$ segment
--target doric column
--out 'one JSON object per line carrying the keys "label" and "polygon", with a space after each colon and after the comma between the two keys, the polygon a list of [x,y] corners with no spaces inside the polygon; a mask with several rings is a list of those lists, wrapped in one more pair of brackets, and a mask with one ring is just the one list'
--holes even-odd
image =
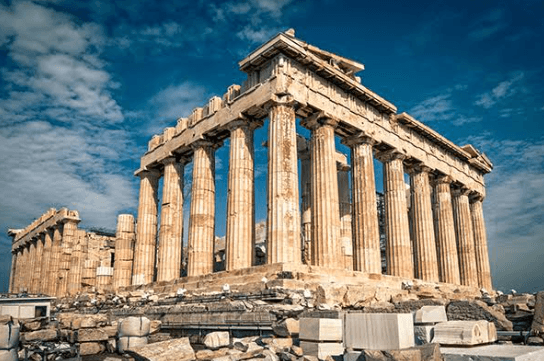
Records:
{"label": "doric column", "polygon": [[41,265],[42,274],[40,284],[40,292],[49,295],[49,288],[48,290],[49,281],[52,277],[50,263],[51,265],[52,243],[52,237],[51,230],[47,229],[44,232],[44,238],[43,253]]}
{"label": "doric column", "polygon": [[40,234],[36,240],[34,252],[35,256],[34,257],[33,267],[32,270],[33,274],[32,279],[32,284],[31,291],[34,293],[40,293],[41,291],[42,274],[42,270],[41,266],[43,253],[44,234]]}
{"label": "doric column", "polygon": [[21,268],[21,280],[19,283],[19,287],[18,291],[20,292],[24,292],[28,290],[29,288],[29,284],[28,277],[29,271],[31,264],[31,260],[29,254],[30,251],[29,244],[24,244],[22,249],[23,255],[22,262],[25,266]]}
{"label": "doric column", "polygon": [[254,245],[254,215],[255,211],[254,196],[254,150],[253,137],[254,129],[257,124],[251,123],[247,120],[238,120],[229,124],[230,134],[230,148],[228,182],[227,209],[226,234],[226,271],[231,270],[251,267],[253,263]]}
{"label": "doric column", "polygon": [[133,270],[132,285],[139,285],[151,283],[153,279],[155,263],[155,252],[157,229],[158,205],[158,200],[157,196],[160,173],[154,169],[140,173],[140,186],[138,216]]}
{"label": "doric column", "polygon": [[334,132],[336,121],[317,115],[314,119],[306,120],[305,125],[311,129],[310,147],[311,169],[311,203],[312,225],[312,265],[333,268],[343,268],[343,258],[340,240],[340,218],[338,184]]}
{"label": "doric column", "polygon": [[118,216],[115,246],[115,256],[113,280],[113,288],[115,291],[122,287],[126,287],[131,284],[135,234],[135,230],[134,217],[130,214],[122,214]]}
{"label": "doric column", "polygon": [[343,256],[343,268],[347,270],[354,270],[353,248],[352,225],[352,216],[350,196],[349,180],[350,174],[349,175],[350,167],[344,162],[337,162],[338,195],[339,199],[340,223],[340,236],[341,252]]}
{"label": "doric column", "polygon": [[298,156],[301,161],[301,191],[302,195],[301,200],[301,219],[302,235],[304,244],[302,245],[304,251],[303,258],[303,263],[307,264],[311,264],[311,227],[312,223],[311,208],[311,200],[310,196],[311,192],[311,176],[310,178],[311,168],[310,155],[307,149],[305,151],[299,152]]}
{"label": "doric column", "polygon": [[422,165],[411,168],[411,183],[412,229],[414,244],[415,277],[426,281],[435,282],[439,282],[439,275],[437,261],[435,237],[431,196],[431,189],[429,179],[430,168]]}
{"label": "doric column", "polygon": [[443,175],[435,180],[434,196],[435,202],[435,217],[438,260],[440,281],[453,284],[460,284],[459,265],[452,204],[451,189],[451,178]]}
{"label": "doric column", "polygon": [[268,187],[267,202],[268,206],[267,219],[267,263],[301,263],[300,222],[297,156],[296,125],[296,118],[293,104],[287,103],[275,103],[270,106],[269,114],[268,151]]}
{"label": "doric column", "polygon": [[213,260],[215,229],[215,150],[211,142],[204,140],[199,140],[193,144],[194,151],[193,162],[193,174],[189,222],[188,243],[188,259],[187,272],[188,276],[195,276],[213,273]]}
{"label": "doric column", "polygon": [[459,257],[460,281],[462,285],[474,286],[478,286],[478,277],[476,271],[476,261],[474,243],[474,233],[473,229],[468,196],[469,192],[465,187],[454,191],[453,196],[453,207]]}
{"label": "doric column", "polygon": [[386,252],[387,256],[387,268],[388,274],[401,277],[410,278],[414,277],[408,216],[407,200],[406,193],[406,185],[404,181],[404,171],[403,162],[405,155],[395,151],[390,151],[383,154],[381,157],[384,163],[383,171],[384,185],[385,211],[387,246]]}
{"label": "doric column", "polygon": [[87,241],[86,234],[85,230],[81,230],[77,229],[75,233],[73,240],[72,252],[70,260],[70,269],[68,274],[67,291],[68,295],[74,295],[81,291],[82,285],[82,273],[84,258],[84,253],[87,248]]}
{"label": "doric column", "polygon": [[356,271],[380,274],[381,270],[380,237],[379,232],[375,180],[373,160],[373,147],[374,142],[371,138],[359,135],[344,139],[344,144],[348,145],[351,149],[352,175],[352,215],[354,251],[354,267]]}
{"label": "doric column", "polygon": [[18,251],[16,250],[12,250],[12,256],[10,274],[9,283],[9,287],[8,292],[10,293],[14,293],[15,291],[15,279],[16,281],[18,275],[16,274],[17,270],[18,255]]}
{"label": "doric column", "polygon": [[61,253],[61,242],[62,238],[60,226],[56,225],[53,229],[52,247],[51,251],[50,272],[50,276],[47,281],[47,285],[46,287],[48,295],[55,296],[57,295],[57,285],[59,281],[59,269]]}
{"label": "doric column", "polygon": [[182,250],[183,220],[183,186],[184,166],[183,162],[178,162],[175,157],[169,157],[164,160],[164,171],[161,212],[157,261],[157,281],[168,281],[179,278],[181,274]]}
{"label": "doric column", "polygon": [[71,264],[71,259],[74,243],[75,243],[74,238],[76,237],[77,225],[79,221],[68,220],[63,224],[62,235],[62,241],[60,257],[59,262],[59,280],[57,294],[58,297],[65,297],[68,293],[68,283]]}
{"label": "doric column", "polygon": [[484,288],[490,292],[493,288],[492,283],[488,251],[486,230],[483,212],[483,208],[482,203],[484,198],[480,196],[476,196],[471,199],[470,207],[473,227],[474,231],[474,238],[476,262],[478,281],[479,286]]}

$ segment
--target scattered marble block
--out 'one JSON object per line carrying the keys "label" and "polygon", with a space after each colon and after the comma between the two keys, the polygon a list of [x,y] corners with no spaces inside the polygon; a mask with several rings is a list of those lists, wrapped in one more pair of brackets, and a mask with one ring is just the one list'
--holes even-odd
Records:
{"label": "scattered marble block", "polygon": [[416,345],[422,345],[427,344],[432,342],[434,335],[434,326],[424,325],[420,326],[416,325],[415,327],[414,325],[414,334],[415,340],[414,340]]}
{"label": "scattered marble block", "polygon": [[301,340],[312,341],[342,341],[343,331],[343,324],[341,319],[310,318],[301,318],[299,324],[299,337]]}
{"label": "scattered marble block", "polygon": [[422,307],[414,313],[414,324],[434,324],[442,322],[446,322],[448,321],[445,307],[440,305],[429,305]]}
{"label": "scattered marble block", "polygon": [[359,349],[379,350],[400,349],[414,346],[414,331],[413,318],[412,314],[358,313],[347,313],[345,319],[346,324],[345,331],[345,346],[350,349],[361,350]]}
{"label": "scattered marble block", "polygon": [[304,355],[317,357],[318,359],[323,360],[328,356],[334,357],[336,356],[340,356],[344,354],[344,345],[340,342],[318,342],[300,341],[300,346],[302,349]]}
{"label": "scattered marble block", "polygon": [[479,345],[497,341],[497,332],[494,324],[484,320],[479,321],[451,321],[440,323],[434,326],[434,335],[433,342],[443,345]]}
{"label": "scattered marble block", "polygon": [[132,348],[127,352],[137,360],[168,361],[184,361],[195,360],[195,354],[189,342],[189,338],[185,337],[185,338],[174,339]]}
{"label": "scattered marble block", "polygon": [[441,347],[441,351],[445,361],[537,361],[544,360],[544,347],[527,346],[517,345],[486,345],[467,348],[463,347]]}

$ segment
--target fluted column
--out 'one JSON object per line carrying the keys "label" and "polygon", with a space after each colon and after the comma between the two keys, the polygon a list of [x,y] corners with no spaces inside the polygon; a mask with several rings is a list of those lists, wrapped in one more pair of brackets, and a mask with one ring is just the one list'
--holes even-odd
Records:
{"label": "fluted column", "polygon": [[30,249],[29,245],[25,244],[22,249],[23,253],[23,257],[22,261],[25,266],[21,268],[21,280],[19,284],[19,292],[27,292],[29,289],[28,276],[31,264],[31,260],[29,255]]}
{"label": "fluted column", "polygon": [[293,105],[286,103],[274,103],[269,109],[268,156],[268,187],[267,202],[268,206],[267,219],[267,263],[301,263],[300,220],[297,157],[296,124],[296,118]]}
{"label": "fluted column", "polygon": [[343,268],[347,270],[354,270],[353,251],[352,228],[352,218],[349,183],[349,175],[350,167],[345,163],[337,162],[338,195],[339,201],[340,223],[340,237],[341,251],[343,258]]}
{"label": "fluted column", "polygon": [[354,253],[354,269],[358,271],[381,274],[380,237],[379,232],[375,180],[373,160],[373,147],[374,141],[368,137],[358,135],[344,140],[344,143],[351,148],[352,176],[352,214]]}
{"label": "fluted column", "polygon": [[132,280],[132,285],[139,285],[151,283],[153,280],[155,265],[155,252],[157,229],[158,205],[158,200],[157,196],[160,173],[155,170],[150,170],[141,173],[137,227]]}
{"label": "fluted column", "polygon": [[254,215],[255,211],[254,194],[254,151],[253,136],[255,125],[245,120],[239,120],[230,124],[230,148],[228,182],[226,236],[226,270],[231,270],[251,267],[253,263],[254,245]]}
{"label": "fluted column", "polygon": [[82,285],[82,273],[84,258],[84,253],[87,248],[86,241],[86,234],[85,230],[81,230],[77,229],[75,233],[73,240],[72,253],[70,259],[70,269],[68,274],[67,291],[68,295],[74,295],[81,291]]}
{"label": "fluted column", "polygon": [[478,281],[479,286],[484,288],[489,291],[493,290],[489,259],[486,230],[482,203],[484,197],[478,197],[473,198],[470,204],[470,208],[474,232],[474,238],[476,262]]}
{"label": "fluted column", "polygon": [[423,166],[416,166],[411,170],[411,179],[412,225],[414,249],[415,277],[426,281],[435,282],[439,282],[435,237],[431,196],[431,189],[429,179],[430,168]]}
{"label": "fluted column", "polygon": [[215,229],[215,152],[212,142],[201,140],[193,143],[194,152],[193,161],[193,174],[189,222],[188,251],[188,259],[187,272],[188,276],[194,276],[208,274],[213,272],[213,260]]}
{"label": "fluted column", "polygon": [[406,157],[402,154],[394,151],[391,151],[381,155],[384,162],[384,187],[387,246],[386,252],[387,256],[387,270],[388,274],[407,278],[414,278],[414,273],[409,226],[406,190],[406,185],[404,181],[404,170],[403,161]]}
{"label": "fluted column", "polygon": [[40,234],[36,240],[34,252],[35,253],[33,267],[32,285],[31,289],[33,293],[41,293],[42,272],[42,268],[41,266],[43,254],[44,235]]}
{"label": "fluted column", "polygon": [[311,224],[312,226],[311,217],[311,200],[310,196],[311,192],[311,179],[310,175],[311,171],[311,165],[309,151],[307,150],[301,153],[299,151],[299,158],[301,161],[301,191],[302,195],[301,200],[301,222],[303,242],[303,263],[307,264],[311,264]]}
{"label": "fluted column", "polygon": [[68,286],[69,276],[71,264],[71,258],[75,241],[73,240],[76,236],[78,222],[76,221],[69,220],[64,223],[62,231],[62,240],[60,256],[59,261],[59,280],[57,292],[57,296],[60,297],[66,296],[68,293]]}
{"label": "fluted column", "polygon": [[474,244],[474,233],[473,229],[468,196],[469,192],[468,189],[462,188],[454,191],[453,196],[453,207],[459,257],[460,281],[462,285],[474,286],[478,286],[478,277],[476,271],[476,260]]}
{"label": "fluted column", "polygon": [[16,273],[17,269],[18,254],[17,250],[13,250],[12,253],[11,267],[10,270],[9,287],[8,292],[11,293],[15,292],[15,282],[17,275]]}
{"label": "fluted column", "polygon": [[454,284],[460,284],[459,261],[457,249],[451,190],[451,177],[443,176],[436,179],[435,183],[434,196],[435,200],[436,234],[438,254],[438,260],[440,280],[442,282]]}
{"label": "fluted column", "polygon": [[169,157],[163,161],[164,165],[163,191],[162,200],[157,261],[157,281],[168,281],[179,278],[181,274],[182,250],[183,218],[183,184],[184,166],[183,162],[178,162],[175,157]]}
{"label": "fluted column", "polygon": [[338,186],[334,132],[336,122],[330,119],[317,117],[304,123],[311,129],[310,147],[311,161],[311,202],[312,224],[312,265],[333,268],[343,268],[343,259],[340,241],[340,218]]}
{"label": "fluted column", "polygon": [[122,214],[118,216],[115,246],[115,256],[113,280],[113,288],[115,291],[122,287],[128,287],[131,283],[134,248],[135,236],[135,227],[133,214]]}
{"label": "fluted column", "polygon": [[61,253],[61,242],[62,238],[60,226],[58,225],[53,228],[52,246],[51,251],[50,271],[50,275],[47,281],[47,285],[46,287],[48,295],[55,296],[57,295],[57,284],[59,281],[59,269]]}
{"label": "fluted column", "polygon": [[48,287],[49,281],[52,276],[51,273],[51,266],[50,268],[51,263],[52,245],[52,237],[51,230],[47,229],[44,233],[44,238],[43,253],[41,265],[42,274],[40,284],[40,293],[46,294],[50,296]]}

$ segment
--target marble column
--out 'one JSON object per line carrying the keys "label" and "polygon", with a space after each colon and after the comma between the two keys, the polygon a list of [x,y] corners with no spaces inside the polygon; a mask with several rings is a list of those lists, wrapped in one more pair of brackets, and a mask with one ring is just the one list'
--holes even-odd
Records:
{"label": "marble column", "polygon": [[62,297],[68,295],[68,286],[69,276],[71,264],[71,258],[74,245],[75,242],[74,239],[76,237],[77,227],[78,222],[76,221],[69,220],[64,223],[62,231],[62,242],[60,255],[59,262],[59,280],[57,292],[57,297]]}
{"label": "marble column", "polygon": [[302,236],[304,244],[302,245],[303,249],[303,263],[307,264],[311,264],[311,238],[312,240],[311,231],[312,222],[311,209],[311,179],[310,175],[311,169],[311,165],[309,151],[306,150],[302,152],[299,152],[299,158],[301,161],[301,191],[302,195],[301,204],[301,218]]}
{"label": "marble column", "polygon": [[381,156],[384,162],[383,172],[384,184],[385,212],[387,244],[386,255],[387,253],[387,273],[391,275],[407,278],[414,278],[414,273],[413,260],[412,256],[406,191],[406,184],[404,181],[404,170],[403,161],[406,156],[393,150],[385,153]]}
{"label": "marble column", "polygon": [[486,230],[483,212],[483,197],[477,196],[471,199],[470,207],[474,234],[474,238],[476,262],[478,281],[479,287],[485,288],[488,292],[493,289],[490,269]]}
{"label": "marble column", "polygon": [[436,178],[434,188],[436,228],[435,232],[437,243],[437,247],[439,271],[440,281],[453,284],[460,284],[459,263],[457,250],[451,191],[451,178],[446,175]]}
{"label": "marble column", "polygon": [[274,103],[269,110],[268,153],[267,234],[267,263],[301,263],[300,220],[298,178],[297,146],[296,133],[296,117],[293,103]]}
{"label": "marble column", "polygon": [[82,273],[84,258],[84,253],[87,248],[86,242],[87,242],[85,230],[78,229],[75,233],[73,240],[72,252],[70,260],[70,269],[68,274],[67,291],[67,295],[74,295],[81,291],[82,287]]}
{"label": "marble column", "polygon": [[10,293],[14,293],[15,291],[15,280],[17,279],[18,275],[16,274],[17,270],[18,255],[18,251],[16,250],[12,250],[12,256],[10,274],[9,285],[8,292]]}
{"label": "marble column", "polygon": [[118,216],[117,225],[115,247],[115,256],[113,280],[113,288],[115,292],[117,290],[121,287],[128,287],[131,283],[134,248],[135,236],[135,224],[133,215],[129,214],[122,214]]}
{"label": "marble column", "polygon": [[40,292],[47,295],[51,295],[48,288],[49,282],[52,276],[51,273],[51,267],[52,241],[52,235],[51,230],[47,229],[44,232],[44,240],[43,253],[41,265],[42,275],[40,285]]}
{"label": "marble column", "polygon": [[187,272],[188,276],[195,276],[209,274],[213,272],[213,260],[215,229],[215,153],[214,144],[209,141],[202,140],[193,143],[194,154],[193,159],[193,175],[189,221],[188,244],[188,259]]}
{"label": "marble column", "polygon": [[350,173],[349,175],[350,167],[344,163],[337,162],[338,195],[339,200],[340,222],[340,238],[341,250],[343,257],[343,268],[347,270],[354,270],[352,227],[352,216],[350,196],[349,181]]}
{"label": "marble column", "polygon": [[340,240],[340,218],[338,184],[334,132],[336,122],[329,118],[318,118],[305,122],[305,126],[311,129],[310,147],[311,169],[311,202],[312,224],[312,265],[330,268],[343,268],[342,255]]}
{"label": "marble column", "polygon": [[374,142],[371,138],[359,135],[344,139],[344,144],[348,145],[351,149],[352,175],[352,215],[354,251],[354,269],[357,271],[380,274],[381,270],[380,237],[379,230],[373,156],[373,146]]}
{"label": "marble column", "polygon": [[439,282],[439,277],[437,259],[431,195],[431,188],[429,178],[429,173],[431,169],[422,165],[412,167],[410,181],[411,181],[412,227],[414,249],[415,277],[430,282]]}
{"label": "marble column", "polygon": [[181,274],[182,250],[183,220],[183,189],[184,163],[177,161],[175,157],[169,157],[164,160],[164,173],[159,238],[157,261],[157,281],[168,281],[179,278]]}
{"label": "marble column", "polygon": [[147,284],[153,282],[155,266],[155,255],[158,214],[158,198],[157,196],[160,173],[156,170],[149,170],[140,173],[140,187],[137,228],[132,280],[132,285],[138,285]]}
{"label": "marble column", "polygon": [[29,289],[29,284],[28,277],[29,271],[31,267],[31,260],[29,255],[30,249],[29,244],[24,244],[23,247],[23,256],[22,261],[24,265],[21,270],[21,280],[19,284],[19,292],[27,292]]}
{"label": "marble column", "polygon": [[42,270],[41,266],[43,253],[44,234],[40,234],[36,240],[34,252],[34,259],[32,271],[33,272],[32,281],[31,291],[34,293],[41,293],[42,274]]}
{"label": "marble column", "polygon": [[238,120],[229,124],[230,136],[230,146],[227,203],[226,238],[226,271],[251,267],[253,263],[254,245],[254,228],[255,207],[254,196],[254,151],[253,136],[255,125],[246,120]]}
{"label": "marble column", "polygon": [[478,278],[476,266],[476,260],[474,242],[474,232],[472,222],[468,195],[469,191],[465,188],[457,189],[453,192],[453,207],[459,258],[460,279],[461,285],[474,286],[478,286]]}
{"label": "marble column", "polygon": [[50,276],[47,281],[47,285],[46,287],[48,295],[55,296],[57,295],[57,285],[59,281],[59,269],[61,253],[61,243],[62,237],[61,232],[60,225],[56,225],[53,229],[52,246],[51,251],[50,272]]}

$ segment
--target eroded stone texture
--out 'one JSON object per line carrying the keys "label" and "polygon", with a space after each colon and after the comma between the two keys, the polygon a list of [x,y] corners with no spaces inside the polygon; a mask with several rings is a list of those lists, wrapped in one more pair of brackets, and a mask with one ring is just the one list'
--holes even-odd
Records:
{"label": "eroded stone texture", "polygon": [[115,257],[113,281],[113,289],[116,290],[121,287],[125,287],[131,284],[132,271],[135,236],[135,230],[134,217],[130,214],[122,214],[118,216],[115,246]]}
{"label": "eroded stone texture", "polygon": [[479,287],[482,287],[489,291],[492,290],[492,281],[490,269],[488,248],[487,243],[487,236],[483,212],[482,199],[478,197],[470,203],[470,207],[474,232],[474,239],[476,262],[476,268],[478,279],[478,283]]}
{"label": "eroded stone texture", "polygon": [[277,103],[270,106],[269,117],[268,176],[268,187],[267,202],[268,206],[267,231],[268,248],[267,253],[267,263],[280,263],[284,262],[295,263],[301,263],[300,222],[297,158],[296,127],[295,111],[292,104]]}
{"label": "eroded stone texture", "polygon": [[184,166],[183,162],[178,162],[175,157],[169,157],[164,162],[164,171],[161,215],[157,261],[157,281],[169,281],[180,277],[181,273],[182,249],[183,221],[183,186]]}
{"label": "eroded stone texture", "polygon": [[153,281],[155,254],[156,237],[157,229],[158,202],[157,198],[159,173],[155,171],[148,171],[141,174],[137,228],[132,280],[133,285],[147,284]]}
{"label": "eroded stone texture", "polygon": [[439,282],[439,276],[437,262],[435,239],[435,235],[433,223],[433,216],[431,198],[431,189],[429,181],[429,176],[430,168],[423,166],[416,166],[411,173],[411,181],[412,231],[414,239],[414,247],[415,277],[426,281],[435,282]]}
{"label": "eroded stone texture", "polygon": [[41,265],[42,275],[41,280],[39,286],[39,292],[42,293],[47,294],[48,290],[48,281],[51,277],[51,271],[50,264],[51,260],[52,244],[52,235],[50,230],[46,230],[43,235],[44,244],[43,247],[43,253]]}
{"label": "eroded stone texture", "polygon": [[215,156],[213,144],[208,141],[199,141],[193,144],[194,149],[193,166],[193,180],[189,222],[188,251],[188,259],[187,272],[188,276],[194,276],[212,273],[213,269],[213,249],[215,233]]}
{"label": "eroded stone texture", "polygon": [[343,258],[344,269],[349,270],[354,270],[352,231],[352,214],[350,198],[350,186],[349,188],[350,167],[344,162],[337,161],[337,172],[339,200],[340,220],[340,233],[341,251]]}
{"label": "eroded stone texture", "polygon": [[253,129],[255,125],[246,120],[241,120],[230,124],[230,145],[228,187],[226,231],[226,269],[231,270],[252,267],[253,261],[254,247],[253,243],[254,235],[254,215],[255,211],[254,196],[254,162]]}
{"label": "eroded stone texture", "polygon": [[478,286],[478,277],[476,271],[476,262],[474,244],[474,236],[471,216],[469,204],[468,191],[467,189],[459,189],[454,192],[453,202],[453,206],[458,248],[459,258],[460,280],[461,284],[471,286]]}
{"label": "eroded stone texture", "polygon": [[73,295],[81,291],[82,276],[83,270],[83,263],[86,256],[87,246],[88,241],[86,235],[86,231],[78,229],[73,239],[74,243],[73,244],[71,257],[70,264],[70,268],[68,276],[68,283],[67,290],[68,294]]}
{"label": "eroded stone texture", "polygon": [[451,178],[447,177],[439,177],[435,182],[435,188],[434,193],[435,201],[436,233],[438,249],[438,260],[440,280],[442,282],[456,284],[460,284],[459,265],[455,232],[451,193]]}

